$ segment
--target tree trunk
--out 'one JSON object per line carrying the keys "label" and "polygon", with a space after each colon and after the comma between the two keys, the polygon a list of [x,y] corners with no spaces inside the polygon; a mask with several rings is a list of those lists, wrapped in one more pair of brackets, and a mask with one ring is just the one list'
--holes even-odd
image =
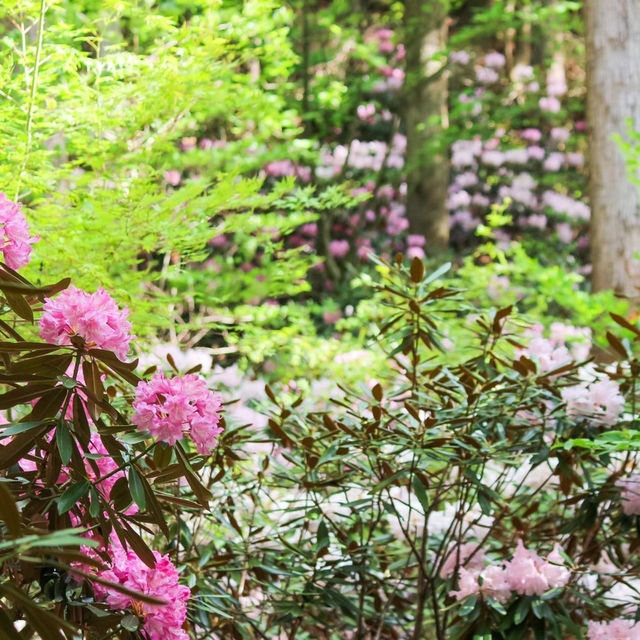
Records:
{"label": "tree trunk", "polygon": [[640,292],[640,261],[634,259],[634,252],[640,250],[640,194],[636,185],[629,180],[624,157],[617,143],[611,137],[618,135],[624,137],[629,124],[636,130],[640,123],[640,3],[636,0],[584,0],[587,61],[587,86],[590,156],[591,246],[593,269],[593,287],[595,291],[610,289],[638,300]]}
{"label": "tree trunk", "polygon": [[442,133],[447,123],[447,78],[444,71],[446,60],[444,49],[446,45],[448,0],[405,0],[405,22],[406,72],[404,92],[404,106],[407,136],[407,213],[410,233],[425,236],[428,250],[447,248],[449,239],[449,214],[446,206],[449,177],[447,152]]}

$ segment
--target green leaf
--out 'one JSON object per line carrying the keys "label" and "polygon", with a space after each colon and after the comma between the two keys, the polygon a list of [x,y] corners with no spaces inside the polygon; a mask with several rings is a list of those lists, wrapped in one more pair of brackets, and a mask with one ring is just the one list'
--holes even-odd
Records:
{"label": "green leaf", "polygon": [[316,550],[318,551],[328,547],[330,543],[329,531],[323,519],[321,519],[318,526],[317,535]]}
{"label": "green leaf", "polygon": [[56,429],[56,441],[62,464],[67,466],[71,458],[73,447],[73,439],[64,419],[59,419]]}
{"label": "green leaf", "polygon": [[11,436],[30,430],[43,424],[45,421],[39,420],[37,421],[30,421],[26,422],[10,423],[3,426],[0,430],[0,439]]}
{"label": "green leaf", "polygon": [[139,474],[135,467],[131,466],[128,473],[130,493],[134,501],[142,511],[146,508],[146,498],[143,484]]}
{"label": "green leaf", "polygon": [[87,479],[83,479],[83,480],[73,485],[62,494],[58,499],[58,513],[63,514],[70,510],[79,500],[89,492],[91,485]]}
{"label": "green leaf", "polygon": [[130,614],[123,616],[120,624],[126,631],[133,632],[137,631],[139,627],[139,620],[137,616]]}
{"label": "green leaf", "polygon": [[415,474],[412,481],[412,484],[415,494],[423,509],[425,514],[427,514],[429,509],[429,500],[423,484],[420,478]]}

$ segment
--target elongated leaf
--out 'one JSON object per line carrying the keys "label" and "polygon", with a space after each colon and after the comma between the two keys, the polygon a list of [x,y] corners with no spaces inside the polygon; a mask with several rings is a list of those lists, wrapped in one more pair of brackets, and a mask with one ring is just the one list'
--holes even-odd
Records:
{"label": "elongated leaf", "polygon": [[0,519],[4,521],[10,534],[14,536],[19,536],[21,528],[21,520],[19,512],[13,496],[4,483],[0,483]]}
{"label": "elongated leaf", "polygon": [[65,420],[61,418],[58,422],[56,429],[56,442],[62,464],[67,466],[71,458],[73,445],[73,440],[68,428]]}
{"label": "elongated leaf", "polygon": [[129,487],[133,500],[142,511],[146,508],[146,501],[144,487],[140,475],[134,466],[130,466],[128,475],[129,481]]}
{"label": "elongated leaf", "polygon": [[4,438],[28,431],[44,424],[46,422],[42,420],[35,421],[30,421],[14,423],[10,423],[1,427],[0,430],[0,439]]}
{"label": "elongated leaf", "polygon": [[43,394],[33,407],[30,417],[35,420],[43,420],[55,416],[60,411],[69,391],[63,387],[57,387]]}
{"label": "elongated leaf", "polygon": [[47,376],[54,378],[65,373],[73,358],[72,353],[38,353],[33,357],[24,357],[11,363],[10,372],[20,374],[37,374],[41,376]]}
{"label": "elongated leaf", "polygon": [[9,409],[19,404],[25,404],[35,399],[39,398],[46,392],[52,390],[52,384],[33,383],[25,386],[17,388],[0,395],[0,410]]}
{"label": "elongated leaf", "polygon": [[2,290],[8,304],[11,308],[19,317],[31,322],[34,320],[33,312],[29,304],[23,295],[15,292],[3,285],[4,283],[0,280],[0,290]]}
{"label": "elongated leaf", "polygon": [[425,514],[427,514],[429,509],[429,500],[423,484],[420,478],[415,474],[412,481],[412,484],[415,494],[423,509]]}
{"label": "elongated leaf", "polygon": [[179,443],[177,443],[175,448],[179,465],[182,467],[183,473],[193,491],[201,505],[207,510],[209,507],[209,502],[212,498],[212,494],[207,488],[203,486],[199,479],[193,470],[184,451]]}
{"label": "elongated leaf", "polygon": [[6,468],[14,464],[32,449],[36,440],[50,430],[51,423],[23,432],[15,436],[13,440],[3,447],[0,447],[0,468]]}
{"label": "elongated leaf", "polygon": [[58,499],[58,513],[63,514],[70,510],[78,501],[88,493],[91,486],[90,481],[84,479],[73,485],[62,494]]}

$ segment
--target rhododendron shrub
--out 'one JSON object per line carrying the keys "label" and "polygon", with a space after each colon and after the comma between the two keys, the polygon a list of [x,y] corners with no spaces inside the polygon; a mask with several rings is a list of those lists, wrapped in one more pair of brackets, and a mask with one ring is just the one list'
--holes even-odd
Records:
{"label": "rhododendron shrub", "polygon": [[[333,393],[331,410],[289,390],[265,389],[272,408],[267,426],[256,438],[246,431],[245,462],[238,462],[249,472],[217,493],[223,512],[202,516],[213,531],[226,531],[224,550],[210,538],[225,566],[211,565],[211,573],[199,581],[200,593],[214,599],[221,590],[239,595],[225,608],[229,619],[213,636],[222,639],[236,629],[266,637],[288,637],[298,625],[327,638],[496,638],[579,638],[634,629],[638,599],[636,482],[638,475],[635,452],[623,435],[635,418],[635,396],[640,366],[631,352],[632,324],[618,316],[610,318],[610,351],[622,360],[599,367],[588,361],[589,331],[555,323],[550,331],[529,324],[510,307],[486,312],[468,306],[464,292],[443,288],[416,258],[408,267],[379,263],[383,277],[380,301],[387,305],[387,319],[376,335],[378,347],[385,349],[394,373],[379,379],[364,379],[360,388]],[[447,324],[466,317],[469,334],[463,354],[441,351]],[[589,399],[577,407],[566,390],[577,388]]]}
{"label": "rhododendron shrub", "polygon": [[[6,311],[0,321],[1,382],[0,405],[3,415],[0,430],[0,561],[2,565],[0,629],[13,640],[20,628],[45,640],[85,637],[143,638],[147,640],[188,640],[187,608],[192,590],[184,584],[170,543],[180,531],[182,505],[208,509],[210,493],[194,468],[204,465],[215,451],[224,428],[220,399],[194,371],[171,378],[158,374],[147,383],[136,374],[137,360],[127,361],[133,337],[127,315],[101,287],[91,294],[69,285],[68,279],[50,286],[34,286],[6,264],[0,263],[0,290]],[[26,224],[16,205],[5,203],[3,211],[17,217],[19,225]],[[211,484],[218,461],[209,461],[206,482]],[[37,323],[42,342],[22,336],[35,334]],[[151,421],[140,418],[151,411]]]}

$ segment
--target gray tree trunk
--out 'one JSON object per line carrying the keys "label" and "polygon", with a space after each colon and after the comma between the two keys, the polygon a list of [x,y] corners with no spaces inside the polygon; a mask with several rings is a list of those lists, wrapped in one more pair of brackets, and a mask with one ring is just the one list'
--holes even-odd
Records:
{"label": "gray tree trunk", "polygon": [[446,45],[448,0],[405,0],[405,21],[406,73],[403,99],[407,134],[407,213],[410,233],[423,235],[426,239],[427,250],[447,248],[449,238],[449,214],[446,206],[449,177],[447,150],[443,142],[442,132],[447,123],[447,78],[444,71],[446,60],[444,49]]}
{"label": "gray tree trunk", "polygon": [[593,287],[595,291],[611,289],[640,301],[640,261],[634,259],[634,253],[640,250],[640,193],[636,185],[629,180],[624,158],[618,145],[612,138],[615,134],[625,137],[629,119],[634,129],[640,127],[640,0],[584,0],[587,61],[587,85],[590,157],[591,245],[593,271]]}

